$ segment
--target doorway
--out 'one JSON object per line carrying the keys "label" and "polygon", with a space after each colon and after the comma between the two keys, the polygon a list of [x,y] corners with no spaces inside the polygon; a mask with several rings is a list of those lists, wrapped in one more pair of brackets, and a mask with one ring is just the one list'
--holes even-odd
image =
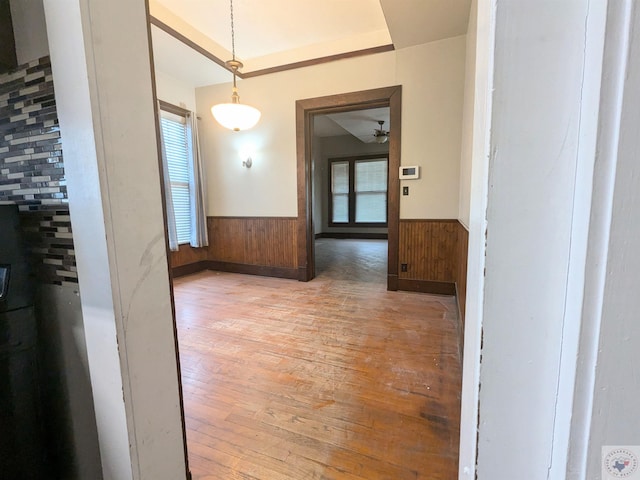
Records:
{"label": "doorway", "polygon": [[388,138],[392,129],[389,120],[389,107],[315,115],[312,143],[312,184],[315,267],[316,278],[325,274],[335,275],[340,271],[342,275],[386,285],[387,262],[388,176]]}
{"label": "doorway", "polygon": [[298,281],[309,281],[315,277],[315,236],[313,206],[313,172],[312,157],[314,122],[317,115],[322,115],[375,108],[389,107],[390,124],[394,127],[389,139],[388,204],[388,220],[387,290],[397,290],[398,273],[399,203],[399,188],[398,171],[400,163],[401,115],[401,85],[383,88],[301,100],[296,101],[297,178],[298,188],[297,252],[298,266]]}

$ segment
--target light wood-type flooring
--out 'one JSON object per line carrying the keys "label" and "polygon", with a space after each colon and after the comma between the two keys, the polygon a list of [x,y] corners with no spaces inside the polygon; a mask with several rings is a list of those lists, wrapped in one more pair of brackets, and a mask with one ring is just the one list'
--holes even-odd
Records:
{"label": "light wood-type flooring", "polygon": [[317,279],[307,282],[216,272],[204,272],[177,279],[174,284],[190,466],[194,480],[281,480],[332,479],[341,480],[411,479],[454,480],[457,475],[461,370],[457,334],[457,309],[453,297],[386,291],[386,241],[369,240],[318,240],[316,244]]}

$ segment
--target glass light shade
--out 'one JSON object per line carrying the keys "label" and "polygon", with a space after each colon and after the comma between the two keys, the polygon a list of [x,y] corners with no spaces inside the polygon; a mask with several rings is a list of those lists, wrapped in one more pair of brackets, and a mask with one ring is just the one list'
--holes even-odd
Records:
{"label": "glass light shade", "polygon": [[384,134],[380,133],[375,135],[376,142],[379,144],[383,144],[383,143],[387,142],[388,138],[388,134]]}
{"label": "glass light shade", "polygon": [[249,129],[256,125],[261,116],[261,112],[255,108],[248,105],[237,103],[225,103],[213,106],[211,110],[213,117],[223,126],[232,130],[237,131]]}

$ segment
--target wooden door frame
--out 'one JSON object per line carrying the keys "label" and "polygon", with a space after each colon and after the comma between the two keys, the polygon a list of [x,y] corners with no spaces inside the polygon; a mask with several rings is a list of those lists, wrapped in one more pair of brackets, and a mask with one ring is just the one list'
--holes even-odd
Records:
{"label": "wooden door frame", "polygon": [[369,90],[300,100],[296,101],[297,186],[298,208],[297,239],[298,281],[310,281],[315,275],[313,217],[311,147],[313,135],[313,121],[315,115],[384,107],[390,107],[390,126],[392,133],[389,138],[388,212],[388,257],[387,290],[397,290],[398,278],[399,212],[399,171],[400,163],[402,86],[392,86]]}

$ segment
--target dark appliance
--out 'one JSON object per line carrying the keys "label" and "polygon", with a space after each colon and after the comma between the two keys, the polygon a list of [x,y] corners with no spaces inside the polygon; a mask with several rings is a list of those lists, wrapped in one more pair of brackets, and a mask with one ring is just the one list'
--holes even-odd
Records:
{"label": "dark appliance", "polygon": [[10,479],[40,479],[47,478],[44,468],[46,455],[44,449],[42,420],[40,410],[37,339],[37,331],[34,310],[34,288],[25,247],[21,237],[17,205],[0,205],[0,477]]}

